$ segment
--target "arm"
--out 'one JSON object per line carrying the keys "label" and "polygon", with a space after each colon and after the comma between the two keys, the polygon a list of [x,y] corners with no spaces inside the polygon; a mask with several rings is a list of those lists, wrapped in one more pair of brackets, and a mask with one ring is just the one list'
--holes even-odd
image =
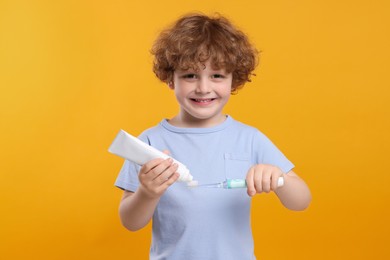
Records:
{"label": "arm", "polygon": [[132,231],[139,230],[148,224],[152,217],[160,198],[169,186],[173,184],[179,177],[179,175],[176,171],[179,165],[173,163],[171,158],[164,160],[159,158],[152,160],[141,167],[139,174],[140,185],[138,189],[134,192],[125,191],[119,206],[119,214],[123,226]]}
{"label": "arm", "polygon": [[[297,211],[306,209],[309,205],[311,200],[311,194],[309,189],[305,182],[296,174],[292,171],[285,174],[276,166],[261,164],[259,164],[252,167],[249,171],[246,178],[248,188],[247,189],[248,195],[253,196],[258,193],[274,191],[283,205],[287,208],[293,210],[297,210]],[[277,186],[277,181],[279,177],[284,177],[284,184],[281,188]]]}
{"label": "arm", "polygon": [[285,181],[283,186],[276,189],[275,192],[282,204],[287,208],[294,210],[302,210],[306,209],[309,205],[311,201],[311,193],[308,187],[304,181],[295,173],[293,171],[289,171],[288,173],[283,176]]}

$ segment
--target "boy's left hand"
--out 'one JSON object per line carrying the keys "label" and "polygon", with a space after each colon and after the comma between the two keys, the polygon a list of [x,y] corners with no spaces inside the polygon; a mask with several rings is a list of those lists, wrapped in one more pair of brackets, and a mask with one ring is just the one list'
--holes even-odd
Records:
{"label": "boy's left hand", "polygon": [[257,193],[261,193],[264,192],[268,193],[271,191],[275,191],[278,187],[278,181],[279,177],[283,176],[285,174],[277,167],[272,165],[262,164],[258,164],[251,167],[248,172],[246,178],[247,188],[247,192],[249,196],[253,196]]}

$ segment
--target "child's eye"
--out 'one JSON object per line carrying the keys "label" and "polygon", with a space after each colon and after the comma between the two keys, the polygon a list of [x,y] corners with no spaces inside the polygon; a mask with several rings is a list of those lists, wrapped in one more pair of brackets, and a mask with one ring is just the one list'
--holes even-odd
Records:
{"label": "child's eye", "polygon": [[215,74],[211,76],[213,77],[211,78],[217,78],[215,79],[224,78],[224,75],[220,74]]}
{"label": "child's eye", "polygon": [[183,78],[188,79],[196,79],[197,78],[196,74],[186,74],[182,76]]}

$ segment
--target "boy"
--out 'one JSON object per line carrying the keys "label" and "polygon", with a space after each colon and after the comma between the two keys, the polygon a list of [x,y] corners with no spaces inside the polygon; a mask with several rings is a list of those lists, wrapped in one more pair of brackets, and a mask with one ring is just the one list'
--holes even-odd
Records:
{"label": "boy", "polygon": [[[311,198],[310,192],[304,181],[293,172],[293,164],[275,147],[271,141],[255,128],[242,124],[222,112],[231,95],[249,81],[251,75],[257,64],[257,51],[249,42],[245,34],[235,28],[226,18],[219,16],[211,17],[199,14],[183,16],[171,27],[161,33],[155,42],[152,51],[154,58],[154,71],[158,78],[169,85],[175,94],[181,109],[174,118],[162,120],[158,125],[143,132],[138,138],[160,150],[168,150],[173,157],[187,166],[194,178],[201,183],[212,183],[221,182],[226,179],[247,179],[247,190],[238,189],[233,190],[197,188],[191,190],[181,183],[175,183],[178,178],[177,167],[171,160],[155,159],[140,167],[126,160],[115,184],[125,191],[119,209],[122,224],[131,231],[141,229],[153,219],[153,232],[150,259],[204,260],[231,259],[238,260],[255,259],[253,241],[250,223],[250,209],[251,197],[258,193],[274,191],[285,207],[294,210],[303,210],[309,205]],[[277,188],[277,179],[284,176],[284,186]]]}

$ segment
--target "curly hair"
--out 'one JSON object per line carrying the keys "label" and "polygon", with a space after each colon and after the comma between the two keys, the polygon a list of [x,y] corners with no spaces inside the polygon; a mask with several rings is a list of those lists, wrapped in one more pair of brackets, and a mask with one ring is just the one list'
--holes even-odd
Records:
{"label": "curly hair", "polygon": [[242,87],[247,82],[251,82],[250,77],[255,74],[252,73],[256,67],[258,62],[258,52],[254,46],[250,43],[247,36],[241,31],[234,27],[230,21],[221,15],[208,16],[201,14],[188,14],[179,19],[170,27],[162,31],[152,46],[151,52],[154,56],[153,71],[160,80],[166,83],[172,82],[173,74],[176,69],[185,70],[191,69],[195,71],[199,70],[199,65],[204,63],[209,60],[214,69],[225,69],[228,73],[232,73],[233,80],[232,85],[232,94]]}

